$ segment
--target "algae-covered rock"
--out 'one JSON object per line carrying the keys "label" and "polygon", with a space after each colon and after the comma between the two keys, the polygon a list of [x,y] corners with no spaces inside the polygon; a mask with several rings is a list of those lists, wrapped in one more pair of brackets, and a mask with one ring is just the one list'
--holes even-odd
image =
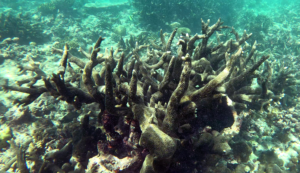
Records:
{"label": "algae-covered rock", "polygon": [[177,33],[181,34],[182,33],[186,33],[190,34],[191,32],[191,30],[189,28],[185,27],[179,27],[177,31]]}
{"label": "algae-covered rock", "polygon": [[0,104],[0,114],[4,114],[8,109],[1,101]]}
{"label": "algae-covered rock", "polygon": [[215,153],[222,155],[227,155],[232,152],[232,150],[228,143],[228,138],[224,136],[220,135],[213,137],[214,144],[212,150]]}
{"label": "algae-covered rock", "polygon": [[241,173],[250,172],[250,170],[251,170],[249,166],[242,164],[240,164],[236,167],[235,172],[236,173]]}
{"label": "algae-covered rock", "polygon": [[66,44],[67,44],[70,52],[74,54],[76,54],[77,53],[80,46],[83,46],[78,43],[83,43],[83,40],[74,38],[74,39],[71,38],[67,36],[62,38],[58,41],[60,42],[53,47],[58,48],[60,48],[64,46]]}
{"label": "algae-covered rock", "polygon": [[233,143],[231,146],[233,150],[233,152],[235,156],[239,161],[243,162],[247,162],[249,159],[250,154],[252,153],[252,149],[250,145],[248,145],[245,141],[241,141],[239,142]]}
{"label": "algae-covered rock", "polygon": [[227,155],[231,152],[231,148],[228,143],[224,142],[225,143],[217,143],[213,146],[212,151],[215,153],[222,155]]}
{"label": "algae-covered rock", "polygon": [[169,25],[172,31],[173,30],[176,28],[178,28],[182,25],[178,22],[174,22]]}
{"label": "algae-covered rock", "polygon": [[6,127],[0,131],[0,150],[3,148],[5,148],[9,146],[10,145],[6,142],[13,137],[12,134],[12,132],[10,128],[8,127]]}
{"label": "algae-covered rock", "polygon": [[120,36],[125,36],[126,34],[126,27],[124,26],[118,25],[120,26],[118,26],[114,29],[114,33]]}
{"label": "algae-covered rock", "polygon": [[139,144],[149,150],[150,154],[146,157],[146,159],[144,162],[140,172],[142,173],[157,172],[164,172],[168,170],[170,164],[170,160],[172,157],[176,149],[176,144],[172,138],[159,129],[156,125],[150,123],[142,134],[140,138]]}
{"label": "algae-covered rock", "polygon": [[266,173],[282,173],[283,172],[278,165],[274,164],[268,164],[266,168]]}
{"label": "algae-covered rock", "polygon": [[172,157],[176,149],[176,144],[170,136],[169,136],[158,128],[156,125],[151,124],[147,126],[140,139],[140,145],[146,148],[150,151],[150,153],[154,155],[156,159],[167,159]]}
{"label": "algae-covered rock", "polygon": [[208,166],[215,166],[221,159],[222,158],[221,155],[215,154],[208,154],[204,156],[205,158],[205,162],[204,164]]}
{"label": "algae-covered rock", "polygon": [[202,134],[198,140],[194,142],[194,147],[196,148],[200,147],[207,146],[210,144],[211,144],[213,136],[209,133],[204,132],[203,134],[202,132]]}
{"label": "algae-covered rock", "polygon": [[287,132],[282,131],[277,134],[277,138],[280,142],[284,143],[288,143],[286,142],[290,141],[289,133]]}
{"label": "algae-covered rock", "polygon": [[263,164],[275,164],[281,166],[283,165],[283,160],[281,160],[278,156],[274,151],[275,150],[267,150],[269,151],[265,151],[260,154],[258,161],[259,161]]}

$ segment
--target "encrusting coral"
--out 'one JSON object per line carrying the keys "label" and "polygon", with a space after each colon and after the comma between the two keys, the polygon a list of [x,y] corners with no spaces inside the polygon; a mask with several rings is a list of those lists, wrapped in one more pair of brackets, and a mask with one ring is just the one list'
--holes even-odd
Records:
{"label": "encrusting coral", "polygon": [[[101,125],[101,130],[90,124],[88,114],[84,117],[81,125],[72,127],[80,127],[76,135],[64,137],[69,140],[62,142],[66,145],[45,153],[43,163],[40,170],[61,172],[65,170],[73,170],[90,172],[115,171],[148,173],[155,172],[191,172],[195,170],[216,171],[221,169],[228,170],[225,164],[219,161],[224,157],[236,154],[228,143],[239,131],[244,117],[248,115],[247,108],[264,109],[270,104],[272,99],[278,99],[280,93],[273,93],[272,88],[266,84],[269,79],[259,78],[261,73],[273,75],[263,64],[270,56],[255,57],[256,43],[251,47],[249,54],[245,52],[250,46],[244,42],[252,36],[245,31],[241,37],[232,27],[231,31],[235,38],[222,42],[216,33],[217,43],[209,42],[213,34],[223,29],[231,29],[220,20],[210,26],[208,21],[202,21],[202,35],[197,34],[193,36],[183,33],[179,40],[177,53],[173,52],[172,41],[176,35],[177,29],[173,31],[167,41],[161,30],[160,34],[161,45],[153,41],[151,46],[135,44],[134,49],[125,53],[120,51],[106,48],[104,54],[100,53],[100,47],[104,38],[100,37],[89,53],[80,48],[81,53],[89,60],[86,62],[70,53],[66,44],[63,50],[53,48],[53,52],[62,55],[58,71],[50,77],[36,69],[37,77],[33,78],[30,87],[17,86],[2,86],[6,90],[11,90],[28,93],[27,97],[16,102],[24,106],[31,103],[42,94],[47,92],[57,99],[65,101],[80,110],[83,104],[97,103],[100,109],[97,122]],[[218,165],[205,163],[206,158],[214,160]],[[76,73],[73,68],[73,64],[81,69],[83,73]],[[44,81],[44,85],[33,85],[40,79]],[[103,65],[99,72],[94,66]],[[143,49],[147,49],[146,55],[142,56]],[[254,79],[258,82],[253,89],[253,83]]]}

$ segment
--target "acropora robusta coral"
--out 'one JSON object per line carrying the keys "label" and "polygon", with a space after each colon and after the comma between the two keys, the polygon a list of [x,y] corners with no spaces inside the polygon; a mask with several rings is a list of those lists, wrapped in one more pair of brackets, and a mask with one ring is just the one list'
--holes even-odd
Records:
{"label": "acropora robusta coral", "polygon": [[[249,108],[258,110],[267,108],[269,104],[281,98],[280,92],[274,92],[275,88],[269,84],[272,78],[272,73],[268,65],[263,65],[269,57],[268,55],[256,56],[256,42],[251,46],[245,43],[252,35],[244,31],[243,35],[238,34],[235,29],[227,26],[220,20],[210,26],[210,21],[201,20],[202,28],[202,35],[196,34],[192,36],[183,32],[177,44],[177,52],[175,52],[173,42],[177,29],[176,27],[167,40],[162,30],[160,32],[160,42],[151,41],[151,45],[140,45],[136,42],[134,48],[130,48],[124,53],[120,49],[106,48],[104,53],[100,53],[101,43],[106,40],[100,36],[88,53],[81,48],[80,51],[87,61],[72,55],[67,44],[61,49],[52,48],[52,52],[62,56],[57,72],[50,75],[43,73],[37,67],[34,71],[39,76],[28,81],[23,81],[11,86],[5,84],[4,89],[27,93],[28,96],[15,102],[24,106],[30,104],[44,93],[48,93],[55,98],[69,103],[79,110],[85,105],[93,103],[99,106],[98,124],[102,127],[97,129],[89,120],[89,115],[84,116],[81,124],[70,123],[70,129],[79,129],[73,132],[78,135],[62,135],[69,140],[64,140],[65,146],[53,151],[45,153],[41,170],[46,171],[54,170],[58,172],[68,167],[68,170],[85,170],[89,172],[116,171],[149,173],[156,172],[191,172],[196,171],[215,172],[219,170],[230,171],[225,162],[221,162],[223,158],[236,155],[233,149],[240,149],[235,145],[229,145],[229,141],[239,132],[243,120],[249,113]],[[218,31],[228,29],[235,39],[223,40],[216,33],[216,39],[212,40],[212,35]],[[44,85],[36,85],[37,80],[42,80]],[[97,70],[96,65],[102,65],[101,70]],[[78,67],[82,72],[75,71],[74,66]],[[27,82],[32,87],[24,87]],[[248,156],[243,156],[242,160],[247,160]],[[251,152],[251,148],[247,148],[247,152]]]}

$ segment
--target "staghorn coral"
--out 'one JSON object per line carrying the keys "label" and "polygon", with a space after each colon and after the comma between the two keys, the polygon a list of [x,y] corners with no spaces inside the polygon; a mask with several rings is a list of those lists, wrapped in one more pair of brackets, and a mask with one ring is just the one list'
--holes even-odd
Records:
{"label": "staghorn coral", "polygon": [[[139,35],[135,37],[135,36],[130,35],[130,38],[125,40],[121,37],[119,41],[118,42],[118,48],[123,50],[122,51],[127,55],[126,61],[130,55],[131,56],[130,52],[132,52],[132,50],[136,48],[136,43],[142,44],[145,45],[147,41],[148,34],[145,31],[144,33],[140,33]],[[145,48],[148,46],[142,46]]]}
{"label": "staghorn coral", "polygon": [[255,40],[259,42],[259,43],[263,42],[263,39],[264,41],[267,34],[268,36],[269,28],[273,25],[273,21],[270,18],[270,17],[263,15],[259,15],[255,16],[250,16],[253,18],[246,21],[250,21],[247,27],[248,30],[254,33],[255,37],[254,37],[249,40],[253,41]]}
{"label": "staghorn coral", "polygon": [[268,63],[268,72],[269,76],[273,76],[271,78],[269,77],[267,85],[274,93],[276,95],[281,96],[275,101],[279,101],[283,107],[287,108],[288,107],[295,106],[297,103],[296,96],[298,96],[298,94],[297,89],[300,83],[299,78],[299,74],[295,68],[294,69],[295,63],[296,62],[291,61],[291,63],[287,63],[282,61],[277,62],[279,63]]}
{"label": "staghorn coral", "polygon": [[[230,156],[235,154],[228,142],[239,132],[244,117],[248,116],[247,107],[258,109],[264,108],[273,99],[277,97],[276,93],[258,77],[264,70],[263,64],[270,56],[263,56],[259,58],[255,55],[256,43],[251,47],[244,42],[252,36],[244,32],[241,37],[232,27],[231,32],[235,39],[221,41],[218,34],[215,41],[210,42],[214,32],[230,28],[219,19],[216,23],[210,25],[202,20],[202,35],[190,36],[186,33],[179,38],[177,54],[172,47],[172,42],[178,29],[173,31],[167,41],[162,31],[160,33],[160,45],[153,41],[151,46],[135,44],[135,48],[127,53],[119,53],[119,49],[106,49],[104,54],[100,53],[100,47],[104,38],[100,37],[90,51],[86,53],[83,49],[79,50],[89,61],[84,61],[70,53],[67,44],[63,50],[53,48],[53,52],[62,55],[59,69],[49,77],[41,76],[45,85],[35,85],[31,88],[19,86],[2,86],[7,90],[13,90],[30,94],[24,100],[20,100],[19,104],[28,105],[43,93],[47,92],[56,98],[71,104],[77,109],[81,109],[83,104],[97,103],[99,107],[98,123],[102,126],[100,134],[105,134],[105,137],[96,135],[96,128],[91,126],[87,115],[83,120],[79,137],[73,137],[71,142],[65,145],[67,156],[56,163],[56,154],[63,148],[44,155],[50,160],[44,162],[44,169],[60,171],[64,164],[71,164],[72,169],[82,170],[87,168],[88,172],[96,172],[101,165],[111,172],[117,170],[139,172],[145,173],[152,172],[171,172],[175,170],[183,172],[191,172],[195,169],[201,171],[215,171],[226,168],[226,164],[222,163],[223,156]],[[80,77],[69,77],[65,75],[70,67],[67,63],[72,63],[82,70]],[[211,157],[218,163],[218,167],[214,167],[215,164],[205,164],[204,160]],[[255,89],[251,89],[255,78],[258,82]],[[102,65],[101,71],[95,69],[96,65]],[[73,82],[80,82],[81,86],[74,86]],[[146,54],[141,53],[143,48],[147,48]],[[95,154],[96,143],[99,155]],[[73,153],[70,159],[68,152]],[[164,72],[159,74],[158,69]],[[249,54],[245,52],[250,48]]]}

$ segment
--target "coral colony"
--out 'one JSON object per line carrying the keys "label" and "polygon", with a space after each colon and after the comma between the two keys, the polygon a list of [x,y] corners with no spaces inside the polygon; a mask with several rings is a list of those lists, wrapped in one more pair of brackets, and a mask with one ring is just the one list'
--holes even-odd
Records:
{"label": "coral colony", "polygon": [[[129,29],[123,26],[117,27],[109,26],[118,36],[118,45],[105,47],[105,43],[108,39],[100,36],[89,50],[80,47],[77,53],[74,48],[79,46],[78,40],[72,40],[72,45],[65,43],[56,43],[51,46],[51,54],[42,53],[35,49],[36,43],[30,43],[29,47],[17,45],[20,40],[24,42],[31,39],[21,33],[11,33],[11,29],[0,31],[10,36],[0,42],[0,53],[1,63],[26,55],[26,63],[14,64],[12,71],[19,70],[17,82],[12,83],[10,77],[0,78],[3,92],[23,94],[13,102],[15,106],[3,111],[0,104],[0,164],[0,172],[13,171],[23,173],[154,173],[243,173],[247,172],[268,173],[289,171],[293,173],[299,172],[299,155],[300,149],[299,136],[300,128],[298,112],[287,105],[296,105],[293,87],[300,84],[296,77],[297,71],[282,63],[271,63],[270,59],[275,57],[269,50],[258,54],[257,48],[261,46],[255,39],[251,45],[245,41],[252,39],[253,35],[245,30],[241,35],[235,28],[224,25],[221,18],[213,22],[201,20],[201,24],[193,24],[201,27],[201,34],[190,35],[191,30],[176,23],[171,24],[172,32],[167,34],[160,30],[158,40],[148,39],[149,35],[144,33],[138,36],[130,36],[130,39],[123,39]],[[35,58],[48,55],[61,57],[55,70],[47,68],[47,62],[38,62]],[[47,14],[55,14],[61,1],[55,0],[41,5],[38,9]],[[20,28],[31,26],[36,34],[28,34],[41,40],[41,28],[9,15],[10,20],[16,20]],[[68,13],[72,10],[68,5],[64,10]],[[260,20],[266,20],[271,21],[260,15]],[[58,114],[66,112],[63,117]],[[225,37],[223,31],[229,33]],[[283,106],[286,110],[280,111]],[[66,1],[71,4],[76,2]],[[133,20],[130,15],[128,20]]]}
{"label": "coral colony", "polygon": [[[106,40],[100,36],[90,52],[80,51],[88,61],[86,62],[68,52],[68,44],[62,49],[53,48],[53,52],[62,55],[58,70],[49,77],[33,63],[30,67],[18,67],[22,70],[31,71],[37,74],[30,80],[17,81],[19,86],[2,86],[7,90],[28,93],[27,97],[21,100],[16,100],[16,104],[28,105],[45,93],[71,104],[78,110],[85,104],[97,103],[101,111],[98,116],[98,122],[102,124],[101,129],[89,124],[89,114],[84,117],[80,126],[76,128],[77,135],[71,135],[62,148],[45,152],[40,171],[58,170],[62,172],[66,169],[85,169],[90,172],[112,172],[118,170],[126,172],[134,171],[147,172],[166,172],[171,169],[182,169],[186,166],[193,170],[202,163],[193,164],[197,158],[195,151],[201,152],[205,148],[219,157],[231,154],[231,147],[227,142],[239,132],[242,120],[248,114],[243,111],[247,106],[245,102],[249,103],[248,107],[258,107],[262,109],[268,104],[270,99],[280,99],[267,86],[268,79],[262,78],[262,87],[250,90],[252,79],[260,75],[256,70],[267,60],[269,56],[254,58],[255,42],[249,53],[246,53],[244,43],[252,35],[245,33],[240,37],[234,29],[223,25],[220,19],[212,26],[202,20],[202,35],[190,36],[184,33],[177,44],[177,53],[172,47],[172,42],[177,30],[176,28],[167,40],[161,31],[161,44],[152,49],[147,45],[136,45],[128,54],[124,54],[120,49],[106,48],[104,54],[99,54],[101,43]],[[208,45],[208,41],[213,33],[222,29],[231,29],[236,39]],[[62,140],[51,137],[47,134],[36,134],[41,141],[35,141],[44,147],[54,140]],[[25,157],[21,157],[23,151],[21,147],[17,156],[17,163],[23,166],[23,172],[27,172]],[[76,74],[70,63],[76,64],[83,71]],[[261,71],[267,73],[267,77],[271,78],[272,72],[266,67]],[[98,71],[93,68],[100,63],[105,67]],[[38,86],[33,85],[39,80],[43,80],[44,85]],[[221,166],[208,168],[213,170],[221,169]],[[159,69],[163,70],[163,75],[154,71]],[[30,83],[30,87],[21,87],[25,83]],[[185,157],[190,158],[190,163],[184,161]],[[196,40],[201,40],[198,45],[194,46]],[[37,150],[37,146],[33,146],[33,153]],[[70,77],[65,77],[65,73],[70,73]],[[212,121],[223,121],[217,124]],[[209,117],[201,117],[207,113]],[[146,49],[146,53],[142,54],[143,49]],[[74,85],[77,81],[81,85]]]}

